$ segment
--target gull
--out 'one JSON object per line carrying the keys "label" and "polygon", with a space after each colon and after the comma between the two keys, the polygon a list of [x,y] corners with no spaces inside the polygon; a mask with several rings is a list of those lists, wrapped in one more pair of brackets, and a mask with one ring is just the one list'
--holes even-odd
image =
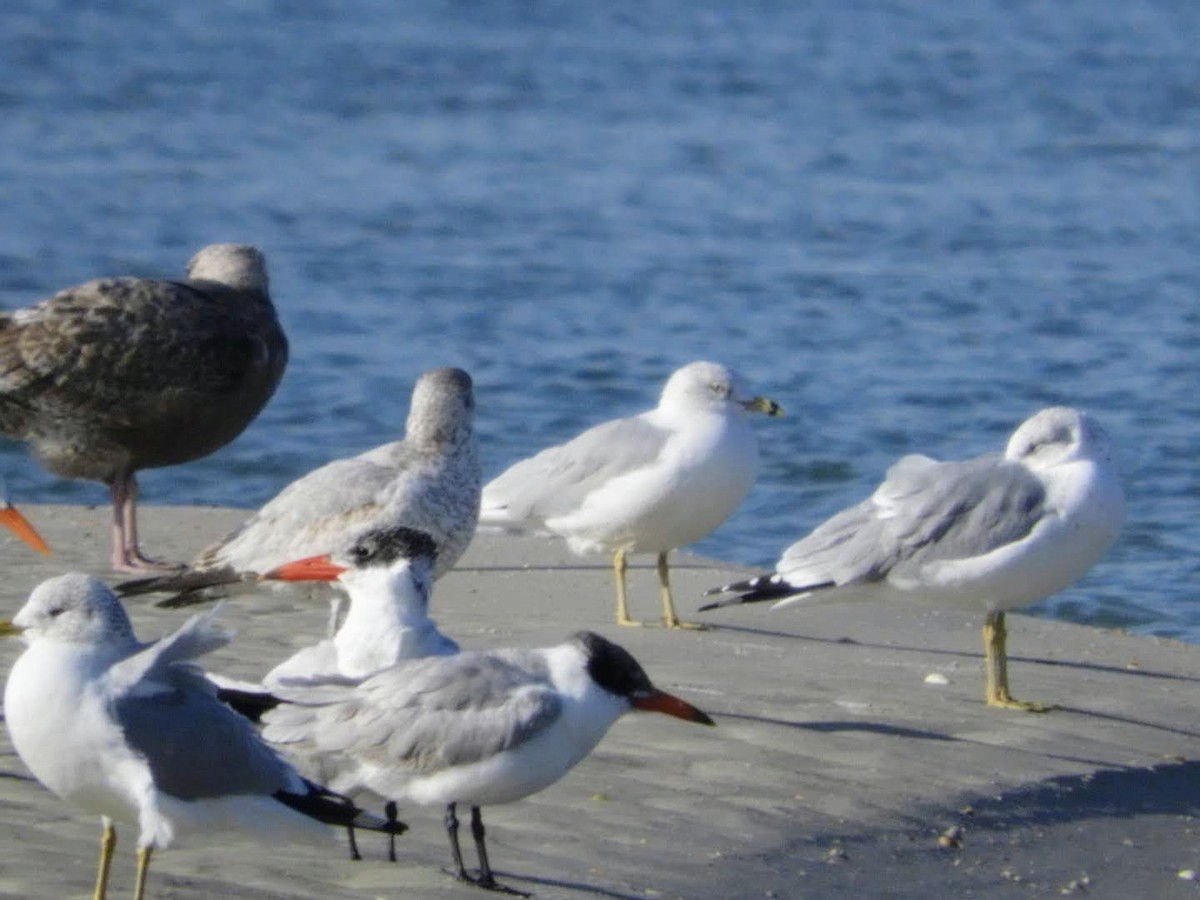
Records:
{"label": "gull", "polygon": [[346,799],[302,777],[257,735],[250,724],[216,699],[215,690],[193,660],[232,639],[214,620],[216,611],[190,619],[172,635],[150,645],[138,642],[125,610],[110,589],[94,578],[73,572],[41,583],[12,621],[0,622],[0,634],[21,634],[29,646],[14,664],[5,691],[5,720],[17,753],[41,784],[68,802],[101,817],[103,832],[95,898],[104,898],[116,840],[115,822],[130,822],[139,828],[135,900],[143,897],[152,852],[170,847],[177,834],[242,828],[263,839],[328,837],[318,823],[357,826],[396,834],[406,827],[364,813]]}
{"label": "gull", "polygon": [[[591,752],[617,718],[634,709],[655,711],[711,726],[713,720],[692,705],[654,687],[644,670],[627,651],[597,634],[582,631],[563,643],[549,648],[464,651],[456,655],[404,661],[360,681],[336,679],[281,686],[277,693],[285,702],[265,714],[263,736],[306,771],[322,771],[346,793],[368,790],[390,801],[443,806],[456,876],[485,888],[506,890],[495,881],[486,850],[480,806],[514,802],[552,785]],[[479,860],[479,877],[467,875],[459,845],[456,805],[471,805],[471,828]]]}
{"label": "gull", "polygon": [[612,554],[617,597],[617,625],[640,625],[629,616],[626,594],[627,554],[655,552],[665,627],[700,627],[679,620],[672,601],[667,558],[671,550],[704,538],[724,522],[750,491],[758,471],[758,442],[744,414],[747,410],[778,416],[783,409],[773,401],[745,393],[740,378],[724,365],[700,361],[682,367],[670,376],[654,409],[594,426],[571,440],[516,463],[484,487],[479,522],[497,527],[541,529],[562,537],[574,553],[605,552]]}
{"label": "gull", "polygon": [[[356,456],[333,460],[290,484],[235,530],[203,551],[185,572],[126,582],[116,588],[124,596],[159,591],[181,591],[178,595],[160,602],[160,606],[182,606],[211,599],[213,587],[258,585],[258,575],[304,557],[339,552],[366,530],[404,524],[427,532],[437,544],[436,579],[451,569],[473,537],[479,514],[480,476],[478,445],[473,426],[474,402],[471,377],[462,369],[444,368],[423,373],[414,388],[404,438],[375,448]],[[336,629],[337,604],[331,618],[331,632]]]}
{"label": "gull", "polygon": [[741,596],[705,605],[702,610],[734,604],[776,600],[775,608],[806,600],[919,599],[931,604],[985,611],[986,704],[1040,712],[1048,707],[1013,699],[1008,687],[1005,611],[1030,604],[1073,584],[1104,556],[1117,537],[1124,515],[1124,498],[1115,469],[1110,438],[1089,415],[1070,407],[1042,409],[1019,426],[1009,440],[1003,456],[989,455],[964,461],[940,462],[918,455],[905,456],[889,469],[885,480],[868,499],[833,516],[784,552],[773,573],[713,589],[709,594],[738,592]]}
{"label": "gull", "polygon": [[179,464],[207,456],[236,438],[267,404],[284,372],[289,348],[269,296],[265,258],[254,246],[218,243],[201,249],[189,263],[186,281],[107,277],[69,288],[33,306],[0,314],[0,433],[28,443],[35,457],[50,471],[63,477],[93,480],[108,484],[113,512],[111,566],[119,572],[163,568],[139,550],[136,516],[138,470]]}

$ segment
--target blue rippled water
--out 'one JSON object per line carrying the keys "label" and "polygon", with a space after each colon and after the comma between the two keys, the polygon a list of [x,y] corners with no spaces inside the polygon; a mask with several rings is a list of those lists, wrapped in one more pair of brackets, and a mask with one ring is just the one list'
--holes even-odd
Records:
{"label": "blue rippled water", "polygon": [[[1200,641],[1196,441],[1200,402],[1200,19],[1191,0],[772,3],[313,2],[105,3],[8,0],[0,11],[0,305],[19,308],[70,284],[107,274],[175,275],[205,242],[253,241],[267,252],[277,304],[293,342],[292,364],[272,405],[237,442],[209,459],[142,478],[147,502],[258,505],[290,479],[328,459],[392,439],[401,430],[414,377],[433,365],[460,364],[475,375],[487,473],[599,420],[650,406],[669,371],[697,357],[727,361],[791,412],[784,420],[759,422],[765,464],[748,503],[697,551],[760,566],[827,515],[867,494],[896,456],[914,450],[946,458],[999,450],[1012,427],[1040,406],[1065,402],[1092,410],[1119,443],[1131,517],[1117,548],[1084,581],[1041,607],[1049,615]],[[14,494],[27,502],[105,502],[99,486],[58,482],[8,442],[0,449]]]}

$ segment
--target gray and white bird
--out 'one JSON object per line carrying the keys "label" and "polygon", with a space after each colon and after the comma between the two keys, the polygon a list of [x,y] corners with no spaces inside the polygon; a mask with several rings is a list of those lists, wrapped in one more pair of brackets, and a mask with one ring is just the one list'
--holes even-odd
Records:
{"label": "gray and white bird", "polygon": [[259,737],[252,725],[216,699],[216,691],[193,660],[232,639],[214,620],[215,612],[191,618],[171,636],[150,644],[140,643],[118,598],[97,579],[73,572],[41,583],[12,621],[0,622],[0,635],[21,634],[29,646],[12,667],[4,695],[5,720],[17,754],[43,785],[69,803],[102,817],[102,851],[95,896],[103,899],[116,842],[115,822],[128,822],[139,828],[136,898],[142,898],[151,855],[188,833],[223,832],[233,826],[265,840],[330,838],[331,832],[320,823],[398,833],[406,826],[368,815],[340,796],[303,778]]}
{"label": "gray and white bird", "polygon": [[268,691],[284,683],[327,677],[362,679],[403,660],[458,653],[459,644],[443,634],[428,613],[437,551],[433,540],[423,532],[401,526],[369,530],[341,552],[290,562],[265,574],[263,578],[294,582],[337,580],[348,593],[349,601],[345,618],[335,635],[301,650],[271,670],[262,681]]}
{"label": "gray and white bird", "polygon": [[481,481],[478,444],[473,425],[475,405],[471,377],[462,369],[444,368],[423,373],[414,388],[404,438],[375,448],[356,456],[334,460],[291,483],[234,531],[202,552],[185,572],[126,582],[116,588],[123,596],[162,591],[180,592],[158,605],[179,606],[211,599],[215,588],[239,584],[257,585],[259,576],[283,564],[303,558],[342,551],[367,530],[405,525],[430,534],[437,547],[436,579],[452,568],[468,545],[478,522]]}
{"label": "gray and white bird", "polygon": [[641,625],[629,616],[626,590],[627,554],[656,553],[664,622],[667,627],[697,627],[678,619],[672,599],[667,560],[670,551],[705,537],[726,520],[751,490],[758,473],[758,443],[744,413],[754,410],[774,417],[783,413],[778,403],[746,392],[739,377],[727,367],[712,362],[693,362],[671,374],[654,409],[594,426],[565,444],[549,448],[510,467],[484,487],[480,523],[512,529],[545,530],[563,538],[574,553],[606,552],[612,555],[617,596],[617,625]]}
{"label": "gray and white bird", "polygon": [[986,703],[1002,707],[1041,711],[1045,706],[1014,700],[1008,688],[1005,612],[1035,602],[1069,586],[1095,565],[1114,543],[1124,518],[1125,500],[1116,474],[1110,438],[1089,415],[1067,406],[1043,409],[1017,427],[1003,456],[989,455],[964,461],[940,462],[918,454],[904,457],[890,468],[884,481],[868,499],[833,516],[785,551],[773,572],[707,592],[740,594],[700,609],[776,600],[775,608],[802,602],[904,599],[985,612]]}
{"label": "gray and white bird", "polygon": [[107,277],[70,288],[29,308],[0,314],[0,433],[28,443],[35,457],[51,472],[64,477],[99,481],[109,485],[113,512],[112,567],[122,572],[161,567],[140,552],[136,520],[138,470],[175,465],[207,456],[236,438],[268,403],[284,373],[289,347],[270,298],[264,257],[255,247],[220,243],[201,249],[189,263],[186,281]]}
{"label": "gray and white bird", "polygon": [[[335,678],[279,685],[276,694],[286,702],[265,713],[263,736],[311,776],[326,779],[348,794],[366,789],[390,801],[444,806],[456,876],[486,888],[497,888],[485,846],[480,806],[514,802],[552,785],[589,754],[619,717],[632,710],[656,711],[709,726],[713,720],[692,705],[654,687],[643,669],[626,650],[596,634],[582,631],[564,643],[549,648],[473,651],[401,662],[360,681]],[[479,877],[471,878],[464,867],[457,834],[456,804],[471,806],[472,832],[479,858]]]}

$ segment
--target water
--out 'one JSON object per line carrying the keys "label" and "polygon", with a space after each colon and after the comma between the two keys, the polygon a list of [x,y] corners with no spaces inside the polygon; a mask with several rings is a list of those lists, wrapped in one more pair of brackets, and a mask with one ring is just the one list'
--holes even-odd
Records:
{"label": "water", "polygon": [[[1119,443],[1131,514],[1118,546],[1085,580],[1040,607],[1045,614],[1200,641],[1196,442],[1200,403],[1200,73],[1194,61],[1200,26],[1192,0],[1073,2],[610,3],[216,2],[197,4],[8,1],[0,11],[0,305],[13,309],[100,274],[177,275],[196,248],[213,241],[253,241],[267,252],[277,304],[293,342],[292,364],[272,405],[236,443],[205,461],[143,476],[148,503],[257,505],[313,466],[398,436],[414,378],[435,365],[461,365],[476,377],[486,474],[602,419],[651,406],[668,372],[697,357],[724,360],[789,409],[789,418],[756,423],[764,444],[761,481],[740,511],[696,551],[760,566],[828,515],[866,495],[897,456],[914,450],[948,458],[998,450],[1016,423],[1045,404],[1070,403],[1091,410]],[[9,443],[1,460],[15,496],[27,502],[105,502],[100,486],[56,481]]]}

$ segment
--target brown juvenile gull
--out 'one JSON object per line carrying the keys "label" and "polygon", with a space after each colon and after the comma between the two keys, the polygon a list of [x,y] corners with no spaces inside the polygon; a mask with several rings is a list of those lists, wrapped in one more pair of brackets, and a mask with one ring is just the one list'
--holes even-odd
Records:
{"label": "brown juvenile gull", "polygon": [[1045,706],[1013,699],[1008,688],[1005,611],[1035,602],[1074,583],[1105,555],[1120,530],[1125,506],[1109,438],[1091,417],[1071,407],[1050,407],[1022,422],[1008,441],[1006,453],[962,461],[940,462],[918,455],[905,456],[889,469],[885,480],[868,499],[833,516],[785,551],[773,573],[714,589],[711,593],[736,592],[739,596],[701,608],[774,600],[777,607],[797,603],[871,599],[889,602],[903,599],[985,612],[986,704],[1040,712]]}
{"label": "brown juvenile gull", "polygon": [[165,591],[182,592],[159,605],[180,606],[212,599],[216,587],[256,584],[258,576],[296,559],[343,551],[364,531],[403,524],[431,535],[437,550],[436,578],[449,571],[471,541],[478,521],[481,478],[477,440],[473,429],[474,401],[471,377],[461,369],[443,368],[424,373],[415,385],[404,438],[375,448],[357,456],[335,460],[295,480],[230,534],[202,552],[185,572],[119,584],[118,592],[125,595]]}
{"label": "brown juvenile gull", "polygon": [[4,695],[5,720],[16,751],[40,783],[66,801],[102,818],[103,834],[95,897],[103,899],[116,841],[115,822],[131,823],[139,829],[135,900],[143,897],[152,851],[169,847],[177,836],[239,828],[264,840],[330,838],[320,823],[398,833],[406,826],[364,813],[345,798],[307,780],[262,741],[250,723],[220,702],[195,659],[228,643],[232,636],[215,624],[215,612],[191,618],[172,634],[150,645],[139,641],[119,600],[104,584],[86,575],[71,573],[41,583],[12,621],[0,622],[0,635],[22,634],[29,646],[12,667]]}
{"label": "brown juvenile gull", "polygon": [[140,553],[136,522],[137,470],[185,463],[208,455],[235,439],[264,407],[278,385],[287,362],[288,345],[270,299],[264,257],[255,247],[218,243],[201,249],[189,263],[186,281],[107,277],[70,288],[29,308],[0,314],[0,433],[29,443],[36,458],[49,470],[64,477],[101,481],[109,486],[113,511],[112,567],[121,572],[160,567]]}
{"label": "brown juvenile gull", "polygon": [[712,362],[694,362],[677,370],[667,381],[657,407],[634,416],[604,422],[561,444],[513,465],[484,487],[480,523],[509,528],[543,529],[564,538],[573,553],[611,552],[617,590],[617,624],[642,625],[629,617],[625,583],[627,553],[656,552],[665,627],[700,627],[678,620],[671,596],[667,560],[670,551],[705,537],[725,521],[750,491],[758,472],[758,443],[744,413],[751,410],[775,416],[783,412],[777,403],[745,393],[740,378],[727,367]]}

